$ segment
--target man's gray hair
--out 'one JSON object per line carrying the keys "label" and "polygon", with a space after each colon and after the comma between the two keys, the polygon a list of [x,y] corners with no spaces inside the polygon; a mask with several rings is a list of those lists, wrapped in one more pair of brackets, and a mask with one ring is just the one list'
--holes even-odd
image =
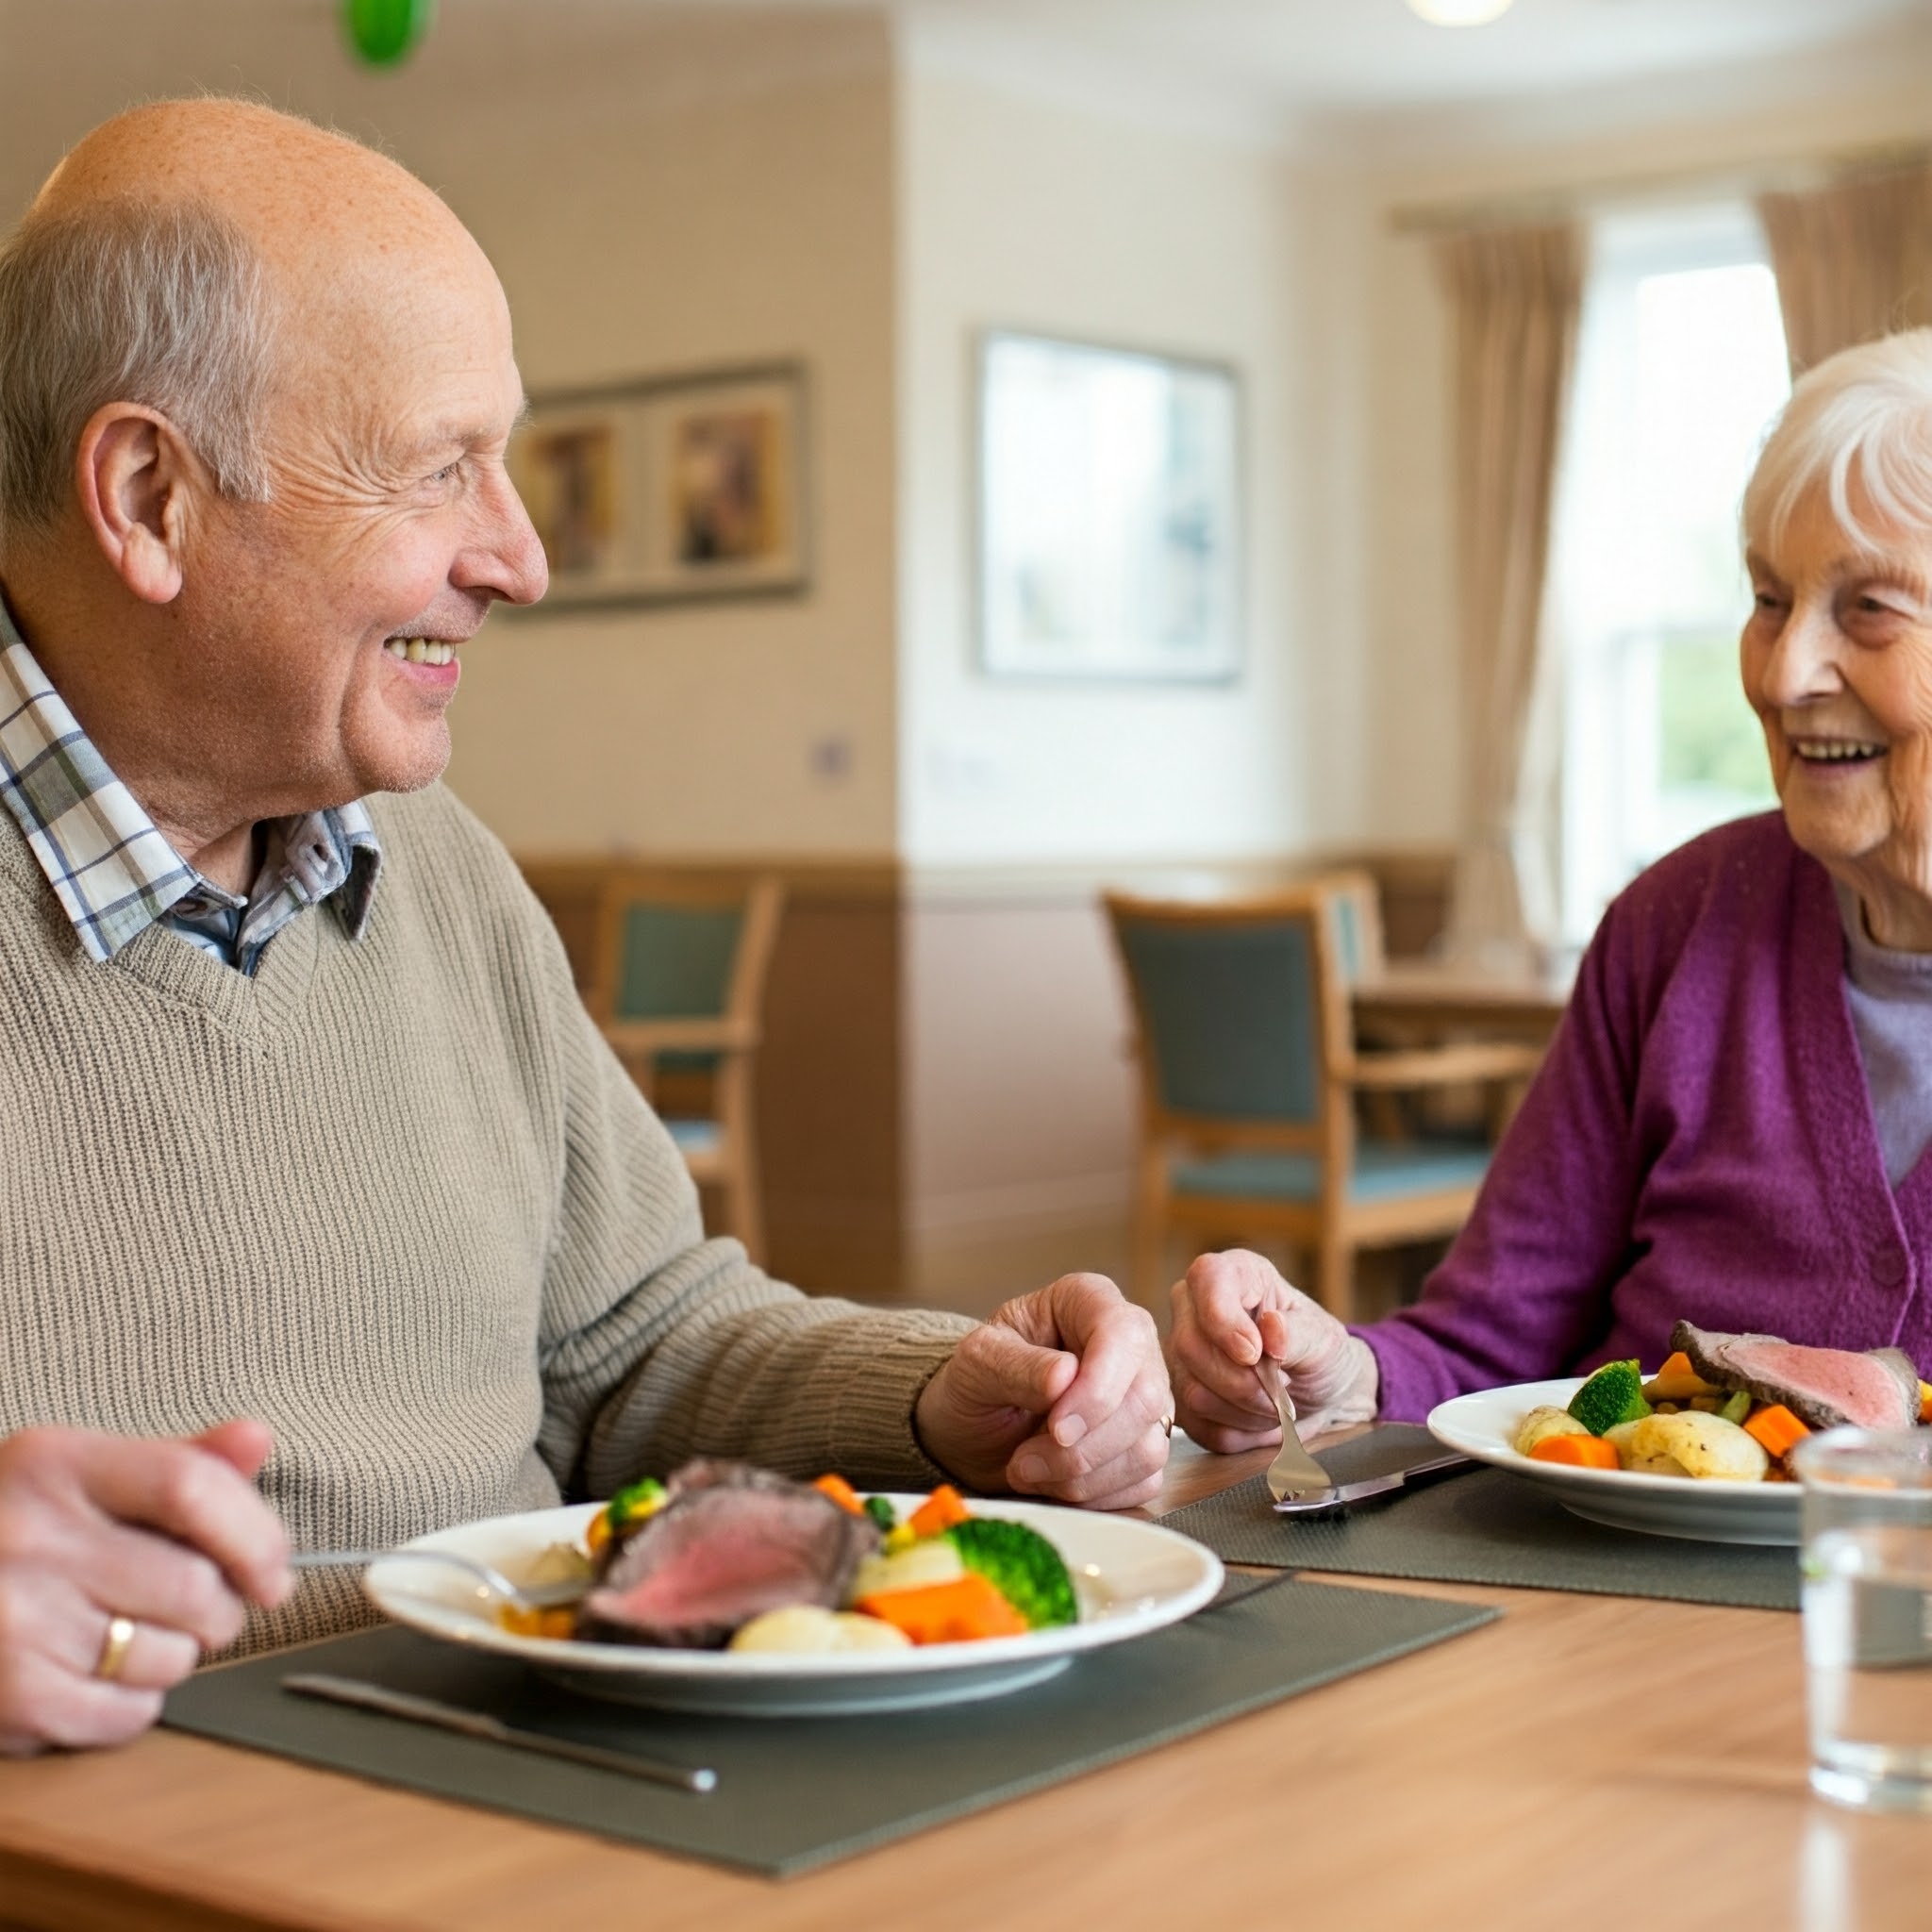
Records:
{"label": "man's gray hair", "polygon": [[111,199],[66,211],[29,215],[0,249],[0,538],[50,526],[70,499],[77,439],[95,411],[110,402],[138,403],[164,414],[210,470],[224,495],[265,502],[271,490],[258,427],[274,371],[274,307],[267,270],[240,226],[207,203]]}

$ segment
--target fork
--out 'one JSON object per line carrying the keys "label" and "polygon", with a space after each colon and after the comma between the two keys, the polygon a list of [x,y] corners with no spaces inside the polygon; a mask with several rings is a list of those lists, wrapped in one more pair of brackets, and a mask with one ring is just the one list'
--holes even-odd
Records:
{"label": "fork", "polygon": [[1257,1375],[1275,1405],[1283,1437],[1280,1449],[1266,1473],[1267,1485],[1275,1502],[1310,1496],[1334,1490],[1333,1479],[1302,1444],[1297,1432],[1295,1411],[1280,1363],[1264,1355],[1257,1364]]}
{"label": "fork", "polygon": [[587,1579],[569,1579],[549,1583],[517,1585],[489,1564],[443,1550],[402,1547],[387,1549],[353,1549],[308,1551],[290,1555],[291,1568],[353,1567],[395,1560],[434,1562],[461,1571],[473,1578],[480,1593],[498,1598],[519,1609],[531,1610],[558,1607],[581,1600],[591,1588]]}

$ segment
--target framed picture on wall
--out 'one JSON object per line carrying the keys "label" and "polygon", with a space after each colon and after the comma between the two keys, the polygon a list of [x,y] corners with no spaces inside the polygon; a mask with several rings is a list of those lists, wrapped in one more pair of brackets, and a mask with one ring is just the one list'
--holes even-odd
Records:
{"label": "framed picture on wall", "polygon": [[1240,390],[1235,373],[1224,365],[995,330],[979,342],[979,602],[981,663],[990,675],[1015,678],[1228,681],[1239,675],[1242,656],[1241,610]]}
{"label": "framed picture on wall", "polygon": [[541,609],[606,608],[702,599],[802,593],[809,582],[808,520],[806,494],[806,379],[802,366],[788,363],[658,378],[538,396],[509,446],[509,471],[544,546],[552,579]]}

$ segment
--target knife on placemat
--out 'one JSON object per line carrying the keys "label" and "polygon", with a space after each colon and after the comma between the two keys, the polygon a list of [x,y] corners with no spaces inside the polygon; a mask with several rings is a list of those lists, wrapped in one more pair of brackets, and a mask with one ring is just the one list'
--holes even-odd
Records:
{"label": "knife on placemat", "polygon": [[281,1687],[286,1691],[423,1724],[467,1736],[698,1793],[708,1793],[717,1787],[717,1774],[709,1768],[685,1766],[563,1740],[508,1724],[490,1715],[373,1683],[324,1674],[305,1674],[283,1677]]}
{"label": "knife on placemat", "polygon": [[1361,1501],[1409,1487],[1416,1487],[1477,1467],[1477,1459],[1461,1454],[1447,1454],[1386,1475],[1347,1483],[1296,1496],[1285,1496],[1272,1505],[1275,1513],[1294,1515],[1317,1515],[1338,1511]]}

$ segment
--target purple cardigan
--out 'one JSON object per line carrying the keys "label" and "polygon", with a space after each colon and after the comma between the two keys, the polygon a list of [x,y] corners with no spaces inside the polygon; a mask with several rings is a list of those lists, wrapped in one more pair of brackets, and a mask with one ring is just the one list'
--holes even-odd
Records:
{"label": "purple cardigan", "polygon": [[1496,1155],[1470,1221],[1415,1306],[1359,1331],[1380,1361],[1382,1416],[1420,1421],[1433,1405],[1461,1391],[1582,1371],[1608,1358],[1636,1357],[1654,1369],[1675,1320],[1853,1350],[1897,1344],[1926,1373],[1932,1366],[1932,1152],[1893,1191],[1889,1183],[1843,986],[1843,934],[1831,880],[1772,813],[1718,828],[1669,856],[1638,878],[1610,907],[1582,962],[1574,996],[1542,1068]]}

